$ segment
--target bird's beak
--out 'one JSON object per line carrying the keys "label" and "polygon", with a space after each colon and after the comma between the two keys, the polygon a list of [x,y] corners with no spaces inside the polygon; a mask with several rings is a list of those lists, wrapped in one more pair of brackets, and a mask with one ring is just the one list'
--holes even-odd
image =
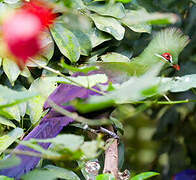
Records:
{"label": "bird's beak", "polygon": [[179,65],[178,64],[174,64],[172,65],[175,70],[179,71],[180,69]]}

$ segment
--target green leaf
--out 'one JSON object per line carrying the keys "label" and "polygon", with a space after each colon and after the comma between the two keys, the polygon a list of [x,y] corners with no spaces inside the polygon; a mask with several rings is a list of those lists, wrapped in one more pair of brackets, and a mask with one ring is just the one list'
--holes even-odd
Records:
{"label": "green leaf", "polygon": [[43,113],[43,112],[42,108],[44,103],[48,97],[54,90],[56,87],[56,83],[54,82],[45,80],[45,78],[38,78],[32,83],[30,88],[29,91],[29,92],[33,92],[37,91],[37,92],[39,95],[33,98],[27,102],[27,106],[30,117],[31,122],[34,124],[39,120]]}
{"label": "green leaf", "polygon": [[140,11],[136,10],[135,11],[133,10],[126,10],[126,16],[122,19],[122,23],[132,30],[132,31],[139,32],[144,32],[151,33],[151,25],[149,24],[145,21],[142,21],[138,18],[142,17],[143,19],[143,16],[140,16]]}
{"label": "green leaf", "polygon": [[[30,148],[36,150],[34,151],[40,152],[43,156],[45,158],[53,160],[67,160],[65,161],[72,160],[77,160],[81,158],[83,154],[80,148],[84,141],[84,138],[81,136],[74,135],[70,134],[66,134],[64,135],[58,135],[57,137],[48,139],[31,139],[27,141],[21,141],[20,143]],[[52,143],[52,147],[51,148],[46,150],[42,146],[38,145],[41,143]]]}
{"label": "green leaf", "polygon": [[143,8],[136,10],[127,10],[126,12],[126,16],[122,19],[122,23],[124,24],[132,30],[138,32],[145,32],[150,33],[151,31],[151,24],[167,24],[176,23],[178,19],[178,18],[175,14],[169,13],[156,13],[158,12],[153,13],[149,13]]}
{"label": "green leaf", "polygon": [[96,84],[108,82],[106,81],[108,80],[106,75],[104,74],[95,74],[93,75],[85,76],[71,77],[67,77],[66,79],[62,77],[47,77],[46,76],[45,81],[50,82],[57,82],[61,83],[77,85],[77,86],[81,85],[86,88],[95,86]]}
{"label": "green leaf", "polygon": [[25,90],[26,91],[17,91],[10,89],[5,86],[0,85],[0,109],[3,108],[12,106],[28,100],[28,99],[32,98],[38,94],[38,93],[34,91],[30,92]]}
{"label": "green leaf", "polygon": [[169,78],[158,78],[159,82],[160,82],[159,85],[158,89],[159,93],[164,93],[168,91],[173,92],[183,92],[188,90],[192,88],[196,88],[196,74],[190,74],[192,75],[187,75],[179,77]]}
{"label": "green leaf", "polygon": [[128,57],[118,53],[112,52],[113,53],[108,53],[104,55],[103,55],[100,57],[103,62],[130,62],[130,59]]}
{"label": "green leaf", "polygon": [[80,180],[80,178],[72,171],[66,169],[51,165],[48,165],[43,168],[47,169],[50,173],[51,172],[56,175],[56,177],[63,179],[70,180]]}
{"label": "green leaf", "polygon": [[158,85],[154,85],[156,86],[153,86],[149,88],[145,89],[141,91],[141,95],[145,96],[149,96],[156,95],[158,91],[157,88],[158,90]]}
{"label": "green leaf", "polygon": [[133,101],[137,101],[147,98],[141,92],[152,87],[153,86],[158,85],[159,82],[160,84],[160,80],[155,80],[157,75],[160,70],[161,66],[161,64],[158,65],[160,66],[155,66],[153,67],[146,73],[142,76],[140,77],[132,77],[127,81],[121,84],[115,85],[115,90],[109,92],[105,95],[101,96],[93,96],[88,99],[87,104],[101,103],[109,101],[113,101],[117,104],[130,103]]}
{"label": "green leaf", "polygon": [[28,61],[26,65],[28,67],[38,67],[38,65],[37,64],[43,65],[46,66],[48,62],[48,59],[43,56],[41,56],[37,55],[37,56],[31,58],[32,60],[36,62],[37,63],[32,62],[33,61]]}
{"label": "green leaf", "polygon": [[187,75],[180,77],[176,77],[171,81],[169,90],[172,92],[183,92],[188,90],[192,88],[196,88],[196,74],[191,74],[193,75]]}
{"label": "green leaf", "polygon": [[18,67],[18,66],[13,60],[7,59],[3,59],[3,69],[9,80],[12,86],[14,85],[14,83],[20,74],[21,71],[20,70]]}
{"label": "green leaf", "polygon": [[98,150],[102,145],[102,147],[104,146],[104,142],[102,141],[92,140],[94,141],[88,141],[83,143],[85,144],[82,144],[81,149],[83,152],[85,157],[89,159],[91,159],[96,157],[100,154],[98,154]]}
{"label": "green leaf", "polygon": [[17,157],[13,155],[12,156],[6,159],[1,159],[0,162],[0,169],[3,169],[12,167],[17,165],[20,164],[20,160],[21,162],[20,158]]}
{"label": "green leaf", "polygon": [[23,180],[33,180],[37,179],[46,180],[55,180],[57,178],[56,174],[50,171],[46,170],[33,170],[26,174],[21,177],[19,177]]}
{"label": "green leaf", "polygon": [[[45,150],[43,148],[39,148],[39,146],[34,143],[38,142],[47,143],[51,143],[55,146],[62,146],[62,148],[67,149],[71,151],[75,151],[79,149],[82,144],[84,140],[85,139],[81,136],[69,134],[65,134],[63,135],[59,135],[54,138],[44,139],[30,139],[29,141],[25,141],[19,142],[22,144],[32,148],[40,152],[45,153]],[[34,146],[35,145],[37,146]]]}
{"label": "green leaf", "polygon": [[66,56],[72,63],[78,61],[80,56],[80,45],[77,39],[73,33],[66,28],[64,24],[57,23],[51,28],[51,32],[54,39],[58,47],[62,54]]}
{"label": "green leaf", "polygon": [[1,124],[15,128],[16,128],[15,124],[11,122],[11,121],[0,116],[0,124]]}
{"label": "green leaf", "polygon": [[[71,151],[75,151],[80,148],[80,147],[82,144],[84,140],[84,137],[76,135],[70,134],[65,134],[63,135],[59,135],[56,137],[55,138],[38,140],[34,139],[34,141],[38,142],[42,142],[46,143],[51,142],[49,143],[63,145],[63,147],[69,149]],[[33,141],[32,139],[31,141]]]}
{"label": "green leaf", "polygon": [[28,66],[25,66],[23,72],[22,70],[21,75],[28,78],[31,77],[31,73],[27,67]]}
{"label": "green leaf", "polygon": [[14,180],[14,178],[10,178],[5,176],[0,176],[0,180]]}
{"label": "green leaf", "polygon": [[5,150],[17,139],[23,135],[23,129],[19,128],[16,128],[10,132],[6,135],[0,137],[0,154]]}
{"label": "green leaf", "polygon": [[[40,53],[36,55],[37,56],[30,58],[33,59],[33,61],[35,61],[39,64],[46,65],[48,62],[52,57],[54,53],[54,42],[49,32],[50,31],[46,31],[42,32],[42,34],[40,38],[41,40],[41,49]],[[26,66],[31,67],[37,67],[38,65],[30,61],[28,61],[26,65]],[[26,77],[30,77],[26,75],[29,75],[29,73],[26,68],[25,72],[22,72],[22,74]]]}
{"label": "green leaf", "polygon": [[47,58],[49,60],[51,59],[54,53],[54,42],[49,32],[50,31],[44,31],[46,32],[42,33],[41,40],[41,56],[43,56]]}
{"label": "green leaf", "polygon": [[96,175],[96,180],[115,180],[114,176],[111,174],[101,174],[97,176]]}
{"label": "green leaf", "polygon": [[10,4],[14,4],[18,2],[20,0],[4,0],[5,3]]}
{"label": "green leaf", "polygon": [[112,39],[112,37],[108,34],[101,31],[96,28],[92,28],[89,33],[90,39],[91,39],[92,47],[93,48],[103,43],[104,42]]}
{"label": "green leaf", "polygon": [[141,173],[129,179],[132,180],[144,180],[154,176],[156,176],[160,174],[156,172],[143,172],[145,173]]}
{"label": "green leaf", "polygon": [[99,69],[95,66],[89,66],[85,67],[85,66],[80,68],[74,67],[69,65],[65,63],[63,59],[62,58],[61,63],[62,67],[73,72],[81,72],[86,74],[91,71],[97,70]]}
{"label": "green leaf", "polygon": [[122,40],[124,36],[125,30],[123,26],[121,26],[120,22],[114,18],[110,17],[106,17],[100,16],[96,14],[91,14],[90,16],[94,22],[97,28],[102,31],[106,32],[112,35],[115,39],[120,40]]}
{"label": "green leaf", "polygon": [[73,35],[74,34],[78,41],[80,45],[80,54],[86,56],[88,56],[90,53],[92,49],[92,47],[90,39],[88,35],[83,32],[79,30],[72,30]]}
{"label": "green leaf", "polygon": [[123,168],[125,153],[124,144],[121,142],[118,144],[118,169],[121,170],[122,166]]}
{"label": "green leaf", "polygon": [[86,7],[85,6],[82,0],[71,0],[71,4],[72,8],[78,9],[82,9]]}
{"label": "green leaf", "polygon": [[82,102],[79,101],[81,100],[73,100],[71,103],[77,110],[78,111],[82,113],[86,113],[95,111],[110,107],[113,105],[114,105],[114,100],[110,100],[96,103],[85,104]]}
{"label": "green leaf", "polygon": [[113,3],[115,4],[105,3],[105,4],[97,2],[94,2],[92,3],[88,6],[87,7],[88,9],[97,13],[104,16],[110,16],[116,18],[123,18],[125,15],[125,9],[122,3]]}
{"label": "green leaf", "polygon": [[133,0],[116,0],[116,2],[128,3],[132,1]]}

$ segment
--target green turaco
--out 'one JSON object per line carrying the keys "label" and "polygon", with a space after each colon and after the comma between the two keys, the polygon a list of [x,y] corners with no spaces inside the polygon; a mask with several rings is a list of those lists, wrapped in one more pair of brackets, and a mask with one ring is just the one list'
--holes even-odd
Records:
{"label": "green turaco", "polygon": [[[162,62],[169,65],[174,67],[177,70],[179,70],[178,61],[178,57],[183,48],[187,45],[188,41],[188,37],[182,34],[180,30],[174,28],[170,28],[161,31],[157,33],[146,49],[137,57],[133,59],[128,63],[122,65],[122,71],[129,71],[130,74],[135,75],[133,74],[139,75],[144,73],[154,65],[159,62]],[[41,119],[39,124],[22,140],[24,141],[33,138],[41,139],[52,138],[58,135],[62,128],[75,120],[71,118],[56,112],[47,102],[44,105],[44,109],[49,109],[45,116]],[[97,95],[97,93],[88,89],[68,84],[60,84],[52,94],[47,98],[55,103],[60,106],[63,104],[67,103],[75,98],[81,98],[86,99],[93,95]],[[0,171],[0,175],[5,175],[9,177],[13,177],[17,179],[22,175],[33,169],[39,162],[40,158],[26,155],[17,155],[21,160],[20,164],[14,167],[6,169]],[[16,151],[32,151],[31,149],[21,145],[16,146]],[[63,107],[66,111],[74,112],[75,110],[72,106],[68,105]],[[46,149],[49,147],[49,143],[41,143],[42,148]],[[117,63],[117,66],[121,66],[121,63]],[[111,64],[106,64],[109,68]]]}
{"label": "green turaco", "polygon": [[121,72],[125,71],[130,75],[138,75],[136,76],[143,74],[147,71],[154,65],[160,62],[162,62],[167,65],[171,66],[176,70],[180,70],[180,68],[178,64],[178,57],[181,52],[187,44],[188,44],[189,40],[188,36],[184,35],[179,29],[173,28],[168,28],[163,30],[162,30],[155,34],[152,40],[142,53],[137,57],[131,59],[130,62],[124,63],[120,62],[108,63],[102,63],[98,64],[107,72],[109,69],[110,73],[112,71],[121,71]]}

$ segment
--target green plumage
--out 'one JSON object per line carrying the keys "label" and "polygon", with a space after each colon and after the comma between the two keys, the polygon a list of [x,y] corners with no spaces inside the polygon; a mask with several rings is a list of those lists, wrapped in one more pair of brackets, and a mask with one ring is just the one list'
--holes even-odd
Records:
{"label": "green plumage", "polygon": [[166,29],[160,31],[160,32],[156,33],[152,40],[142,53],[137,57],[132,59],[130,63],[121,63],[117,62],[113,63],[105,63],[101,66],[104,70],[121,71],[121,73],[124,69],[129,75],[140,75],[144,73],[148,70],[154,65],[160,62],[164,64],[170,64],[163,60],[159,57],[155,55],[160,55],[167,52],[171,54],[173,61],[174,65],[178,63],[178,57],[181,52],[187,44],[188,44],[189,40],[188,36],[184,35],[179,29],[173,28],[168,28]]}
{"label": "green plumage", "polygon": [[147,68],[148,69],[154,65],[155,64],[161,61],[161,58],[157,57],[156,54],[158,54],[160,55],[167,52],[170,53],[173,59],[174,64],[177,64],[178,62],[178,57],[180,53],[188,43],[190,41],[189,40],[188,36],[183,35],[183,34],[179,29],[173,28],[167,28],[157,33],[145,50],[136,58],[133,59],[134,64],[136,63],[141,64]]}

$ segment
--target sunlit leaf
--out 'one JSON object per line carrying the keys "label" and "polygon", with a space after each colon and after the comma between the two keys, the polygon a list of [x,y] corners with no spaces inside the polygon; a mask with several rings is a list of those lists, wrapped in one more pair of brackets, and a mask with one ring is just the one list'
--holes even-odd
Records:
{"label": "sunlit leaf", "polygon": [[82,32],[83,31],[77,30],[72,30],[73,35],[74,34],[78,41],[80,45],[80,51],[81,55],[83,55],[88,56],[90,53],[92,49],[91,45],[92,47],[91,42],[89,36]]}
{"label": "sunlit leaf", "polygon": [[4,2],[10,4],[14,4],[18,2],[20,0],[4,0]]}
{"label": "sunlit leaf", "polygon": [[90,38],[91,40],[92,46],[93,48],[99,45],[104,42],[112,39],[112,37],[108,34],[101,31],[96,28],[92,28],[90,32],[89,33]]}
{"label": "sunlit leaf", "polygon": [[19,164],[20,164],[20,158],[17,157],[13,155],[10,157],[5,159],[1,159],[0,162],[0,169],[3,169],[15,166]]}
{"label": "sunlit leaf", "polygon": [[51,143],[55,145],[60,145],[64,147],[62,148],[66,148],[70,150],[71,151],[75,151],[80,148],[81,144],[83,143],[84,139],[82,136],[80,136],[69,134],[66,134],[62,135],[58,135],[57,137],[48,139],[32,139],[28,141],[22,142],[21,143],[25,145],[25,144],[29,146],[31,145],[29,144],[36,142]]}
{"label": "sunlit leaf", "polygon": [[0,124],[1,124],[15,128],[16,128],[15,124],[11,121],[0,116]]}
{"label": "sunlit leaf", "polygon": [[96,179],[97,180],[115,180],[114,176],[111,174],[101,174],[97,176]]}
{"label": "sunlit leaf", "polygon": [[75,62],[77,62],[80,56],[80,46],[78,41],[74,34],[65,27],[64,24],[57,23],[51,28],[51,32],[54,39],[58,47],[62,54],[66,56],[72,63]]}
{"label": "sunlit leaf", "polygon": [[33,180],[37,179],[48,180],[55,180],[57,178],[56,174],[50,171],[46,170],[33,170],[26,174],[21,177],[22,180]]}
{"label": "sunlit leaf", "polygon": [[3,69],[9,80],[12,86],[14,85],[14,83],[18,77],[21,71],[20,70],[17,64],[12,60],[7,59],[3,59]]}
{"label": "sunlit leaf", "polygon": [[97,28],[102,31],[106,32],[112,35],[115,39],[120,40],[122,40],[124,36],[125,30],[123,26],[121,26],[120,22],[117,20],[111,17],[106,17],[100,16],[96,14],[91,14],[90,16],[94,22]]}
{"label": "sunlit leaf", "polygon": [[129,179],[131,180],[142,180],[149,179],[151,177],[159,175],[159,173],[155,172],[143,172],[145,173],[141,173],[137,175],[132,178]]}
{"label": "sunlit leaf", "polygon": [[91,71],[97,70],[99,69],[95,66],[91,66],[83,67],[79,68],[71,66],[65,63],[63,59],[62,58],[61,63],[62,67],[73,72],[81,72],[86,74],[87,73]]}
{"label": "sunlit leaf", "polygon": [[5,176],[0,176],[0,180],[14,180],[14,178],[10,178]]}
{"label": "sunlit leaf", "polygon": [[145,32],[150,33],[151,31],[151,24],[166,24],[175,23],[178,19],[178,18],[175,14],[169,13],[156,13],[158,12],[153,13],[149,13],[144,9],[139,9],[137,10],[128,10],[126,11],[126,15],[122,20],[122,22],[132,30],[138,32]]}
{"label": "sunlit leaf", "polygon": [[98,151],[99,147],[104,145],[103,141],[100,145],[100,142],[93,140],[95,141],[88,141],[83,143],[85,144],[82,144],[81,148],[86,158],[90,159],[94,158],[98,156],[97,149]]}
{"label": "sunlit leaf", "polygon": [[114,17],[117,18],[121,18],[125,16],[125,9],[123,5],[121,4],[123,3],[107,4],[109,3],[102,4],[104,3],[93,2],[95,3],[92,3],[88,6],[87,7],[88,9],[97,13],[101,15]]}
{"label": "sunlit leaf", "polygon": [[45,81],[52,82],[57,82],[61,83],[77,85],[78,86],[82,85],[82,87],[92,87],[96,85],[96,84],[108,82],[106,81],[108,80],[106,75],[104,74],[95,74],[93,75],[85,76],[71,77],[67,77],[66,79],[63,77],[47,77],[46,76]]}
{"label": "sunlit leaf", "polygon": [[43,111],[42,108],[45,101],[48,97],[53,91],[56,87],[56,83],[51,81],[45,81],[43,77],[42,79],[38,79],[34,81],[31,85],[30,89],[28,90],[31,92],[37,92],[39,95],[33,98],[29,101],[27,102],[27,106],[31,121],[34,124],[39,120],[42,115]]}
{"label": "sunlit leaf", "polygon": [[51,172],[53,173],[57,175],[55,176],[62,179],[71,180],[80,180],[80,179],[74,172],[67,169],[66,169],[59,167],[51,165],[48,165],[43,168],[47,169],[50,173]]}
{"label": "sunlit leaf", "polygon": [[130,59],[128,57],[118,53],[112,52],[113,53],[108,53],[104,55],[103,55],[100,57],[103,62],[130,62]]}
{"label": "sunlit leaf", "polygon": [[39,93],[35,92],[31,92],[24,90],[26,91],[15,91],[11,89],[10,89],[5,86],[0,85],[0,108],[2,108],[12,106],[19,103],[26,101],[31,98],[37,95]]}
{"label": "sunlit leaf", "polygon": [[17,128],[11,131],[11,132],[6,135],[0,137],[0,153],[1,153],[6,149],[17,139],[23,135],[23,129],[19,128]]}
{"label": "sunlit leaf", "polygon": [[171,82],[170,91],[173,92],[181,92],[189,90],[191,88],[196,88],[196,74],[191,74],[193,75],[186,75],[181,77],[177,77],[172,80]]}

